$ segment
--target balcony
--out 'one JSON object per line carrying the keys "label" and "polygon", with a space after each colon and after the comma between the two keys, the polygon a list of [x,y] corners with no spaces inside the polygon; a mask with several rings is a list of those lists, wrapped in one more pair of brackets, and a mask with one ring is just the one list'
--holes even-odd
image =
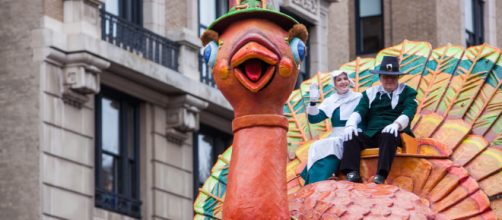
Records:
{"label": "balcony", "polygon": [[95,201],[97,207],[116,212],[127,215],[132,217],[139,218],[141,217],[141,206],[142,202],[138,200],[115,193],[109,192],[98,187],[96,190]]}
{"label": "balcony", "polygon": [[136,54],[171,69],[178,71],[178,67],[179,45],[176,43],[140,26],[130,22],[120,17],[105,11],[104,6],[101,10],[101,18],[102,40],[106,41],[119,47]]}

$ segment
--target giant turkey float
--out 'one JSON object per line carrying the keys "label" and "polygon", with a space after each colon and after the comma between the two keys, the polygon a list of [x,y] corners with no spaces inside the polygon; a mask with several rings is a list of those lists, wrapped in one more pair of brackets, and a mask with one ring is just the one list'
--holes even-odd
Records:
{"label": "giant turkey float", "polygon": [[299,89],[293,91],[299,67],[305,54],[306,28],[292,18],[277,11],[264,0],[229,0],[230,11],[215,21],[201,37],[205,46],[204,55],[218,87],[234,108],[235,118],[232,124],[234,135],[233,144],[218,159],[194,203],[195,219],[502,219],[502,88],[502,50],[486,44],[465,48],[450,44],[434,49],[426,42],[405,41],[398,45],[383,49],[373,58],[359,58],[340,67],[355,81],[354,91],[360,92],[379,83],[377,75],[371,74],[369,70],[378,69],[384,55],[400,57],[400,69],[408,74],[399,79],[417,91],[418,110],[411,124],[415,138],[404,137],[385,184],[377,185],[369,181],[375,172],[379,148],[366,149],[362,152],[361,173],[364,183],[351,183],[342,179],[322,181],[305,186],[300,174],[306,163],[309,148],[314,141],[328,137],[331,131],[330,120],[317,124],[308,123],[306,109],[308,105],[310,84],[317,83],[323,100],[335,92],[330,73],[318,73],[302,83]]}

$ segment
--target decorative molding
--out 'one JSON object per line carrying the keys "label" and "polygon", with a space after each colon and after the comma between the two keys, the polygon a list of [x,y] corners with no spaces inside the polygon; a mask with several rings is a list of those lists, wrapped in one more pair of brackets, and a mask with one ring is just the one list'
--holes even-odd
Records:
{"label": "decorative molding", "polygon": [[166,115],[166,132],[167,140],[174,143],[179,144],[183,143],[188,137],[187,133],[190,132],[197,131],[199,128],[199,114],[200,110],[205,109],[208,105],[208,103],[191,95],[186,94],[171,98],[170,103],[167,108]]}
{"label": "decorative molding", "polygon": [[299,6],[309,12],[313,14],[317,14],[319,10],[319,1],[317,0],[292,0],[293,3]]}
{"label": "decorative molding", "polygon": [[95,55],[85,52],[78,52],[65,54],[64,52],[52,48],[49,49],[46,57],[46,61],[57,65],[63,69],[63,90],[61,95],[64,102],[73,106],[80,108],[89,100],[88,95],[91,95],[99,93],[100,87],[100,74],[102,70],[107,69],[111,63]]}
{"label": "decorative molding", "polygon": [[284,2],[283,7],[289,11],[293,12],[297,17],[300,17],[305,19],[314,24],[315,24],[320,20],[319,16],[321,4],[320,5],[320,0],[284,0]]}

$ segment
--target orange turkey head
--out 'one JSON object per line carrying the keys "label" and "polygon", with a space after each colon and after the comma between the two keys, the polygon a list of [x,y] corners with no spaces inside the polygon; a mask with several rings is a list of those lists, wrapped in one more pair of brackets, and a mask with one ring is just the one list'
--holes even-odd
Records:
{"label": "orange turkey head", "polygon": [[246,18],[231,23],[219,34],[212,32],[206,32],[202,37],[205,44],[204,57],[208,65],[212,70],[213,77],[218,87],[233,107],[235,112],[235,117],[254,114],[277,114],[282,115],[282,107],[294,87],[297,77],[299,66],[305,56],[306,47],[304,42],[307,34],[305,27],[299,23],[293,26],[289,31],[272,21],[258,18]]}

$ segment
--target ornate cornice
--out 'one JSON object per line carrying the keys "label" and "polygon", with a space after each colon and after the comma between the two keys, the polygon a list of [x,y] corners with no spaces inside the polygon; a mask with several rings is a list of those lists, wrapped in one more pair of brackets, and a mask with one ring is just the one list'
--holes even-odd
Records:
{"label": "ornate cornice", "polygon": [[63,89],[61,96],[64,102],[79,108],[89,100],[88,95],[93,95],[99,93],[100,87],[100,74],[102,71],[110,66],[110,62],[90,53],[84,51],[80,52],[65,53],[59,50],[53,48],[49,48],[45,61],[60,66],[63,70]]}
{"label": "ornate cornice", "polygon": [[315,24],[316,23],[320,20],[319,15],[320,14],[321,0],[284,0],[283,4],[282,6],[293,13],[298,17],[304,18],[306,20]]}
{"label": "ornate cornice", "polygon": [[296,5],[313,14],[317,14],[319,11],[319,0],[292,0],[292,4],[293,3]]}
{"label": "ornate cornice", "polygon": [[166,112],[166,134],[168,141],[178,144],[180,144],[187,139],[188,135],[186,133],[196,131],[199,129],[199,114],[200,110],[205,109],[208,105],[208,103],[191,95],[186,94],[173,97],[169,98],[169,103]]}

